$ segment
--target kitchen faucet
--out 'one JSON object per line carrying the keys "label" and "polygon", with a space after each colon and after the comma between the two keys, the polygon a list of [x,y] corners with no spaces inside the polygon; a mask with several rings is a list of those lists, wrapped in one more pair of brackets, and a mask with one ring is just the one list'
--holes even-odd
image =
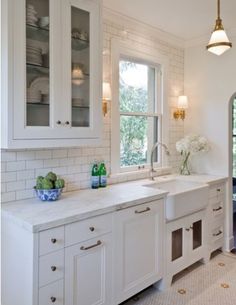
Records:
{"label": "kitchen faucet", "polygon": [[154,171],[154,164],[153,166],[154,160],[153,162],[154,153],[156,149],[159,145],[164,148],[166,155],[169,156],[170,154],[169,150],[168,149],[167,145],[160,142],[156,142],[153,146],[151,152],[151,162],[150,175],[150,179],[153,180],[154,180],[153,173],[157,172],[156,171],[155,169]]}

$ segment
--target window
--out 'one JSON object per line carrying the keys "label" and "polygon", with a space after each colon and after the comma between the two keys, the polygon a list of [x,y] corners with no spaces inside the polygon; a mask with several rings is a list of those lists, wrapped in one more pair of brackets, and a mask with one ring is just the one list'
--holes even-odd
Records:
{"label": "window", "polygon": [[[162,129],[163,93],[163,84],[162,65],[145,54],[130,50],[126,48],[121,51],[116,47],[113,62],[113,68],[116,72],[113,78],[112,120],[112,173],[117,173],[121,172],[149,168],[151,151],[154,143],[163,139]],[[162,155],[159,147],[154,154],[155,167],[162,166]]]}

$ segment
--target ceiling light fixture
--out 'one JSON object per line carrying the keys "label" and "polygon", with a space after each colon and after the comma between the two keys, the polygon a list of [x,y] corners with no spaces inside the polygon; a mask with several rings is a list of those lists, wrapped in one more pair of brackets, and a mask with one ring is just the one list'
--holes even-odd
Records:
{"label": "ceiling light fixture", "polygon": [[222,19],[220,17],[220,0],[217,0],[217,17],[215,27],[213,31],[209,42],[206,48],[207,48],[207,50],[219,56],[220,55],[221,55],[226,51],[232,47],[232,43],[229,40],[227,36],[222,23]]}

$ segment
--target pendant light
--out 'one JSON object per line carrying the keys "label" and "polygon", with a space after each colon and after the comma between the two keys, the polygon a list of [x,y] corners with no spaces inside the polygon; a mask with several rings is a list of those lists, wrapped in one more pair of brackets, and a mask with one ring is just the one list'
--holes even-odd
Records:
{"label": "pendant light", "polygon": [[224,29],[221,18],[220,17],[220,0],[217,0],[217,17],[215,27],[210,39],[210,40],[206,48],[207,48],[207,50],[219,56],[232,47],[232,43],[229,40],[224,30]]}

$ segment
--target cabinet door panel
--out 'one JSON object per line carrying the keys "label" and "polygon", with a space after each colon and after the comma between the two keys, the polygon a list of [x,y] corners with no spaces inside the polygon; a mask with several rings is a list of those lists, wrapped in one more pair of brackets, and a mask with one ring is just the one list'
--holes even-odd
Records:
{"label": "cabinet door panel", "polygon": [[43,0],[39,1],[33,0],[13,0],[14,38],[13,61],[14,66],[13,85],[14,92],[13,99],[13,139],[20,139],[55,138],[60,136],[56,130],[54,120],[57,116],[57,111],[60,112],[60,85],[61,66],[59,65],[60,51],[60,29],[61,23],[59,18],[61,9],[59,0]]}
{"label": "cabinet door panel", "polygon": [[65,304],[70,305],[111,305],[111,236],[107,234],[96,239],[92,239],[86,242],[82,243],[66,248],[65,257]]}
{"label": "cabinet door panel", "polygon": [[63,90],[62,97],[65,102],[63,111],[65,119],[68,123],[67,128],[62,130],[62,135],[67,137],[94,138],[100,137],[101,129],[101,108],[102,93],[101,91],[102,85],[101,81],[102,77],[101,69],[102,57],[102,48],[100,10],[100,1],[88,0],[66,0],[62,2],[62,11],[64,23],[62,36],[63,41],[62,44],[63,60],[62,64],[63,68]]}
{"label": "cabinet door panel", "polygon": [[160,279],[162,275],[162,233],[164,214],[163,212],[162,201],[158,201],[119,211],[114,215],[115,241],[114,262],[115,268],[114,291],[116,295],[116,303],[120,303],[134,294],[152,284]]}

